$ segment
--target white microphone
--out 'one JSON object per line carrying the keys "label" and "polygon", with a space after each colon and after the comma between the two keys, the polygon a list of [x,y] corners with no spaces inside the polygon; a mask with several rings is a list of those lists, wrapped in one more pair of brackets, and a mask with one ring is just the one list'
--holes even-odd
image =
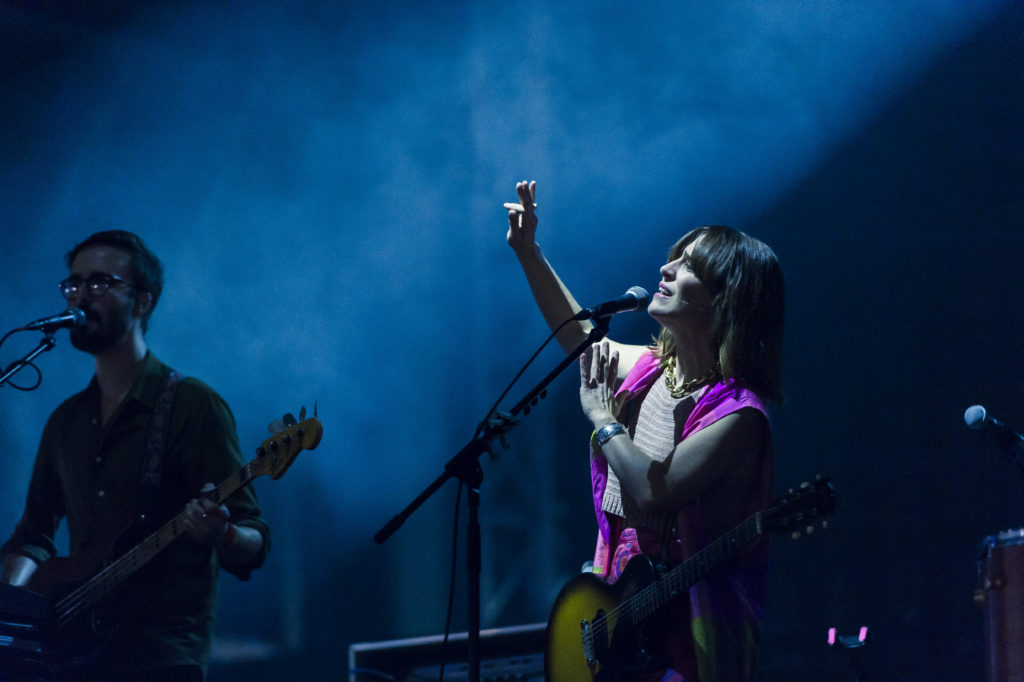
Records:
{"label": "white microphone", "polygon": [[59,329],[83,326],[87,320],[85,312],[79,308],[71,308],[59,314],[37,320],[29,323],[20,329],[25,330],[39,330],[50,333]]}
{"label": "white microphone", "polygon": [[972,405],[965,410],[964,417],[964,422],[969,429],[975,430],[990,429],[996,432],[1001,447],[1020,456],[1024,455],[1024,436],[1016,432],[1001,421],[988,414],[986,409],[981,405]]}
{"label": "white microphone", "polygon": [[640,286],[634,286],[629,288],[625,294],[590,308],[583,309],[573,316],[572,320],[583,320],[606,317],[623,312],[635,311],[646,307],[650,300],[650,294]]}

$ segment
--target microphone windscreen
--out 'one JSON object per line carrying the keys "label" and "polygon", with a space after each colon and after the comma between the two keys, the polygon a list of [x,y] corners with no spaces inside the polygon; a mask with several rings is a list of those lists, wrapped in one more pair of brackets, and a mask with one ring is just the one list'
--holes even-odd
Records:
{"label": "microphone windscreen", "polygon": [[974,430],[982,428],[985,424],[987,416],[985,408],[980,405],[972,405],[964,412],[964,422],[968,428]]}
{"label": "microphone windscreen", "polygon": [[627,294],[631,294],[637,298],[638,302],[636,310],[646,306],[650,301],[650,295],[647,290],[639,286],[632,286],[627,290]]}

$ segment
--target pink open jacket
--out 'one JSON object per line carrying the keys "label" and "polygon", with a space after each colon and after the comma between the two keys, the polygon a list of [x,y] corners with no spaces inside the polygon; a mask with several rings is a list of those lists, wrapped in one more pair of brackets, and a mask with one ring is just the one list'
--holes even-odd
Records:
{"label": "pink open jacket", "polygon": [[[673,647],[673,664],[664,679],[716,679],[745,680],[752,674],[762,624],[768,560],[768,542],[764,541],[691,587],[689,602],[670,607],[679,610],[680,637],[686,640]],[[593,570],[612,584],[617,580],[629,558],[642,552],[657,559],[662,556],[661,537],[650,533],[627,533],[624,538],[621,518],[606,514],[601,507],[608,476],[608,465],[592,437],[591,442],[591,466],[594,504],[599,527]],[[767,404],[756,394],[731,378],[715,384],[699,399],[682,430],[681,440],[729,414],[747,407],[757,409],[768,418]],[[677,534],[667,555],[684,559],[691,556],[711,541],[701,515],[700,497],[681,506],[676,515]],[[771,438],[767,437],[760,454],[760,474],[747,499],[741,500],[745,518],[765,508],[771,502],[773,465]],[[661,373],[657,356],[648,350],[631,370],[618,391],[632,391],[631,401],[641,401]]]}

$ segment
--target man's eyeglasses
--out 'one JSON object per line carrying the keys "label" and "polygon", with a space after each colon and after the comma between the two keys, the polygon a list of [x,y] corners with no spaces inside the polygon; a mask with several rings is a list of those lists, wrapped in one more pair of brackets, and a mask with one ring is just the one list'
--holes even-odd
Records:
{"label": "man's eyeglasses", "polygon": [[73,295],[81,292],[85,286],[92,296],[100,296],[106,293],[111,286],[122,284],[135,288],[133,284],[118,276],[102,273],[94,273],[85,279],[77,275],[70,276],[59,283],[60,291],[65,298],[69,298]]}

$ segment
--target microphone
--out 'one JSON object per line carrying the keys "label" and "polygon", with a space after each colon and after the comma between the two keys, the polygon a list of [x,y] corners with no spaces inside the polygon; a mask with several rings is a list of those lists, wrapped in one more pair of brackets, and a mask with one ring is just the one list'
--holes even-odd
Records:
{"label": "microphone", "polygon": [[647,306],[650,300],[650,294],[640,286],[634,286],[629,288],[625,294],[590,308],[585,308],[571,318],[576,321],[606,317],[623,312],[635,311]]}
{"label": "microphone", "polygon": [[39,330],[49,333],[65,327],[68,328],[81,326],[85,324],[87,320],[85,312],[79,308],[71,308],[59,314],[37,320],[29,323],[20,329],[25,330]]}
{"label": "microphone", "polygon": [[972,430],[979,430],[990,429],[996,431],[1001,447],[1016,454],[1017,457],[1024,457],[1024,436],[1016,432],[1001,421],[988,414],[986,409],[981,405],[972,405],[965,410],[964,421],[967,427]]}

